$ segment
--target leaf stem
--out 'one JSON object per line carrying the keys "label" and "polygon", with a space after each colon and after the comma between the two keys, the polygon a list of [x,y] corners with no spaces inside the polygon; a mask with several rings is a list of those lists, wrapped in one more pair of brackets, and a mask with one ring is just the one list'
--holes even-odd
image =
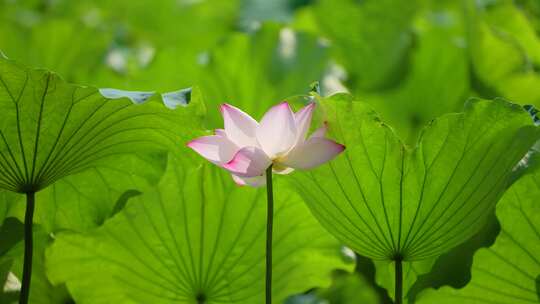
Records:
{"label": "leaf stem", "polygon": [[402,304],[403,282],[403,278],[402,259],[398,258],[394,260],[395,264],[395,304]]}
{"label": "leaf stem", "polygon": [[24,238],[25,243],[24,250],[24,261],[23,272],[19,304],[27,304],[29,299],[32,268],[33,242],[33,234],[32,230],[33,226],[33,218],[35,206],[35,192],[26,192],[26,208],[24,225],[25,229],[24,228],[25,233]]}
{"label": "leaf stem", "polygon": [[271,289],[272,281],[272,247],[273,213],[273,195],[272,172],[272,165],[266,171],[267,200],[267,209],[266,248],[266,283],[265,288],[266,304],[272,304],[272,287]]}

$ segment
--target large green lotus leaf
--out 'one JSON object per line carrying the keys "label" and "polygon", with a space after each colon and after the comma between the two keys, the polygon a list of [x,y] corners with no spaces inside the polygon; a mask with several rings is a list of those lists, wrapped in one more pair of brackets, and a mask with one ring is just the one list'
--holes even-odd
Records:
{"label": "large green lotus leaf", "polygon": [[199,125],[203,110],[202,102],[196,102],[179,107],[175,102],[180,102],[175,94],[164,95],[164,102],[175,109],[170,109],[158,98],[152,98],[153,93],[133,93],[111,90],[98,90],[94,88],[77,86],[66,83],[55,74],[47,71],[28,69],[4,58],[0,58],[0,110],[3,114],[0,126],[0,188],[17,192],[39,191],[63,177],[79,172],[94,166],[102,159],[115,155],[134,152],[140,149],[170,148],[178,145],[184,139],[182,132]]}
{"label": "large green lotus leaf", "polygon": [[[275,24],[267,24],[253,34],[233,34],[222,44],[213,50],[209,55],[207,64],[200,76],[199,82],[208,105],[216,106],[224,102],[232,103],[258,119],[272,105],[288,96],[308,93],[311,83],[320,79],[326,66],[327,56],[326,47],[319,43],[315,36],[282,28]],[[218,111],[209,111],[209,118],[216,125],[222,121]]]}
{"label": "large green lotus leaf", "polygon": [[540,274],[540,259],[538,254],[540,250],[540,203],[540,171],[536,169],[520,178],[505,194],[497,205],[496,213],[501,225],[501,231],[493,246],[479,250],[475,255],[472,267],[472,279],[463,289],[454,289],[450,287],[444,287],[438,290],[431,289],[420,294],[418,303],[426,304],[437,303],[461,303],[465,304],[488,303],[510,303],[515,304],[540,303],[540,292],[538,283]]}
{"label": "large green lotus leaf", "polygon": [[46,231],[53,232],[65,229],[80,231],[86,231],[101,225],[107,219],[123,208],[126,199],[130,196],[137,195],[155,185],[165,170],[166,156],[157,153],[156,155],[126,155],[114,157],[110,162],[105,162],[99,166],[93,167],[79,173],[63,178],[37,194],[35,199],[39,203],[36,207],[34,222],[41,224]]}
{"label": "large green lotus leaf", "polygon": [[470,31],[469,35],[471,62],[476,76],[483,87],[487,87],[489,93],[507,98],[522,103],[540,105],[540,75],[534,66],[540,65],[540,39],[523,11],[519,9],[511,3],[503,2],[481,12],[474,8],[469,8],[470,17],[469,22]]}
{"label": "large green lotus leaf", "polygon": [[[122,208],[127,198],[139,194],[158,182],[165,170],[166,160],[164,153],[150,154],[134,154],[114,156],[107,161],[100,162],[100,166],[95,166],[61,179],[36,194],[37,204],[34,217],[34,223],[40,224],[43,229],[49,232],[55,232],[62,230],[86,231],[100,225],[108,218],[112,216]],[[3,197],[0,207],[0,223],[4,217],[13,216],[23,221],[25,204],[23,195],[4,190],[0,192]]]}
{"label": "large green lotus leaf", "polygon": [[424,275],[420,276],[412,287],[408,295],[409,303],[414,303],[417,295],[422,291],[429,288],[438,288],[442,286],[447,285],[457,288],[463,287],[470,281],[471,275],[471,269],[474,254],[481,248],[492,246],[500,230],[500,226],[496,218],[494,210],[491,215],[490,213],[488,222],[476,235],[437,258],[430,272]]}
{"label": "large green lotus leaf", "polygon": [[[168,170],[157,188],[131,199],[123,210],[95,231],[86,234],[60,233],[47,255],[48,277],[55,283],[66,282],[69,290],[78,303],[197,303],[231,303],[258,303],[264,294],[264,257],[266,198],[264,189],[237,187],[225,171],[211,165],[188,164],[170,160]],[[329,284],[331,270],[337,268],[351,269],[353,265],[343,260],[338,242],[326,232],[310,214],[302,200],[279,181],[276,185],[275,231],[273,268],[274,278],[274,302],[279,303],[289,295]]]}
{"label": "large green lotus leaf", "polygon": [[[48,233],[64,229],[75,231],[84,231],[98,226],[121,209],[123,200],[130,196],[139,194],[157,181],[164,171],[164,162],[161,167],[153,157],[163,158],[158,155],[153,156],[136,154],[116,157],[105,165],[88,169],[82,172],[61,179],[37,194],[36,198],[38,202],[33,222],[43,224],[36,227],[36,234],[33,238],[36,242],[34,256],[38,258],[34,261],[33,284],[31,291],[31,301],[38,303],[65,303],[66,293],[64,288],[52,287],[45,276],[43,265],[43,253],[46,247],[50,242]],[[0,235],[7,236],[0,239],[0,265],[6,265],[7,270],[20,275],[22,268],[22,262],[23,252],[21,243],[16,249],[8,251],[16,243],[23,240],[23,228],[21,222],[13,218],[8,218],[0,230]],[[0,192],[2,196],[0,207],[3,211],[0,215],[0,223],[6,215],[17,216],[20,220],[24,220],[24,199],[22,195],[4,190]],[[14,302],[19,298],[8,292],[0,297],[6,304],[9,298]],[[125,192],[128,189],[138,189]]]}
{"label": "large green lotus leaf", "polygon": [[[45,231],[40,225],[34,225],[34,247],[32,271],[32,287],[30,291],[30,303],[43,304],[67,304],[70,297],[64,285],[54,286],[50,283],[46,276],[45,269],[45,250],[53,240],[50,234]],[[14,264],[10,269],[14,276],[20,280],[22,276],[23,262],[23,253],[24,249],[23,242],[20,241],[4,255],[0,257],[0,264],[6,261],[10,261]],[[18,299],[15,298],[10,301],[2,302],[7,304],[13,303],[17,303]],[[22,230],[23,223],[18,222]]]}
{"label": "large green lotus leaf", "polygon": [[[490,211],[503,191],[512,169],[539,137],[540,133],[529,116],[520,106],[501,100],[488,101],[482,100],[470,100],[463,113],[444,115],[430,123],[414,148],[404,146],[389,127],[383,123],[365,103],[354,101],[350,95],[339,94],[321,100],[322,117],[327,120],[332,136],[347,147],[344,154],[328,164],[312,171],[297,173],[290,179],[303,196],[312,211],[322,224],[340,240],[360,254],[384,262],[402,258],[407,267],[425,271],[430,260],[468,239],[482,227]],[[392,290],[393,283],[384,287]]]}
{"label": "large green lotus leaf", "polygon": [[393,126],[402,139],[409,143],[413,144],[423,127],[431,120],[443,114],[458,111],[462,108],[464,98],[469,96],[469,71],[464,36],[465,31],[459,10],[450,6],[441,8],[435,7],[423,11],[421,15],[415,19],[416,47],[410,51],[410,66],[402,82],[397,86],[389,90],[371,93],[357,92],[357,96],[371,104],[374,108],[387,122]]}
{"label": "large green lotus leaf", "polygon": [[[43,261],[44,251],[51,241],[48,233],[62,230],[85,231],[98,226],[121,209],[124,195],[136,195],[148,188],[150,184],[155,184],[163,172],[165,163],[159,166],[160,161],[155,161],[152,157],[163,158],[159,155],[151,156],[150,155],[133,155],[117,156],[111,161],[99,167],[90,168],[82,172],[61,179],[37,194],[36,198],[39,203],[36,207],[34,222],[42,225],[36,226],[34,238],[35,246],[31,298],[32,303],[65,303],[67,296],[65,288],[52,286],[45,276]],[[23,251],[22,242],[14,249],[7,252],[14,244],[23,240],[23,228],[21,223],[14,218],[8,218],[0,230],[0,235],[8,236],[0,240],[0,265],[8,265],[7,271],[11,271],[20,276],[22,269],[22,263]],[[24,220],[24,199],[22,195],[2,190],[3,202],[0,207],[6,209],[6,215],[17,216],[20,220]],[[14,302],[19,298],[9,293],[5,293],[7,303],[7,297],[12,296]],[[125,192],[128,189],[138,189]]]}
{"label": "large green lotus leaf", "polygon": [[411,24],[416,8],[415,1],[389,0],[369,0],[365,1],[349,0],[321,0],[314,7],[315,13],[319,28],[322,34],[329,39],[340,63],[346,68],[351,80],[350,86],[355,89],[373,90],[394,85],[402,73],[401,71],[406,64],[407,53],[412,44],[412,35]]}

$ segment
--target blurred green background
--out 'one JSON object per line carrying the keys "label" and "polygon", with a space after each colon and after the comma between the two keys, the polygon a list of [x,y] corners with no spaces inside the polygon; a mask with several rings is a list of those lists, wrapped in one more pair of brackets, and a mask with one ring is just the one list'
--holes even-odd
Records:
{"label": "blurred green background", "polygon": [[[0,48],[5,55],[28,65],[46,68],[57,72],[69,81],[101,87],[112,87],[132,90],[169,91],[194,85],[201,86],[208,104],[228,102],[238,105],[258,116],[270,104],[292,95],[305,94],[313,81],[320,81],[323,95],[348,90],[362,100],[372,104],[406,141],[413,142],[420,128],[434,117],[446,112],[459,111],[467,97],[476,96],[487,98],[502,97],[521,104],[540,105],[540,39],[540,0],[505,1],[501,0],[452,1],[420,0],[405,1],[383,0],[98,0],[1,0],[0,5]],[[217,111],[209,111],[213,118],[217,118]]]}
{"label": "blurred green background", "polygon": [[[210,107],[223,102],[235,104],[258,117],[269,105],[290,96],[307,94],[315,81],[319,81],[321,96],[346,90],[373,106],[407,143],[413,144],[423,126],[443,113],[460,111],[466,99],[476,96],[488,99],[502,97],[516,103],[540,106],[540,0],[438,0],[98,0],[0,0],[0,50],[8,57],[30,66],[45,68],[56,72],[69,81],[94,86],[134,90],[166,92],[192,86],[200,87],[208,106],[210,124],[219,124],[218,112]],[[362,293],[365,303],[389,302],[384,293],[374,285],[373,265],[360,259],[358,275],[336,274],[334,285],[329,289],[290,299],[291,303],[357,303],[358,295]],[[462,287],[466,282],[467,270],[474,247],[489,245],[498,228],[495,223],[468,243],[453,251],[459,252],[461,268],[446,264],[448,277],[429,278],[434,286],[446,283]]]}

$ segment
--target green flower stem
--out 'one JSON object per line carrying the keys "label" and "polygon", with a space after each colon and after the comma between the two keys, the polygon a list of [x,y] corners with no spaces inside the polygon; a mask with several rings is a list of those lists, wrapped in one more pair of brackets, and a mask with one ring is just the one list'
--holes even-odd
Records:
{"label": "green flower stem", "polygon": [[272,304],[272,287],[271,289],[272,281],[272,247],[273,213],[273,195],[272,172],[272,165],[267,169],[266,174],[267,198],[268,203],[267,206],[267,216],[266,255],[266,286],[265,290],[266,300],[266,304]]}
{"label": "green flower stem", "polygon": [[27,304],[28,302],[30,291],[30,287],[32,268],[33,242],[33,218],[35,206],[35,192],[27,192],[26,195],[26,205],[25,220],[24,224],[25,230],[24,241],[25,239],[24,256],[24,262],[21,289],[19,303],[22,304]]}
{"label": "green flower stem", "polygon": [[403,296],[402,297],[403,289],[403,276],[402,261],[399,257],[398,259],[394,260],[395,264],[395,304],[402,304],[402,300]]}

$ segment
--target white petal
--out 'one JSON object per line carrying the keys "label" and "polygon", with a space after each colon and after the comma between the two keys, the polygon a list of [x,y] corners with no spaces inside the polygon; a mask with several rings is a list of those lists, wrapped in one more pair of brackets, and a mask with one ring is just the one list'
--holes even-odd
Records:
{"label": "white petal", "polygon": [[287,156],[281,163],[284,165],[297,169],[311,169],[331,160],[344,150],[346,147],[326,138],[315,137],[308,140],[300,146],[296,147]]}
{"label": "white petal", "polygon": [[191,148],[205,158],[210,161],[218,165],[221,165],[230,161],[238,150],[237,146],[226,138],[218,135],[214,135],[212,136],[205,136],[197,138],[189,142],[187,146]]}
{"label": "white petal", "polygon": [[320,128],[315,131],[311,134],[310,138],[315,138],[319,137],[320,138],[324,138],[326,134],[327,130],[327,123],[325,122],[323,127]]}
{"label": "white petal", "polygon": [[241,110],[229,104],[222,104],[220,109],[224,120],[224,129],[227,137],[239,147],[252,146],[258,146],[256,138],[256,132],[258,124],[253,118]]}
{"label": "white petal", "polygon": [[240,149],[229,162],[223,165],[224,168],[228,170],[232,173],[241,177],[251,177],[260,176],[264,174],[266,169],[271,165],[271,161],[264,152],[260,149],[256,147],[245,147]]}
{"label": "white petal", "polygon": [[254,187],[258,187],[263,186],[266,184],[266,175],[254,177],[242,177],[232,174],[231,174],[233,179],[235,183],[241,186],[245,186],[246,185]]}
{"label": "white petal", "polygon": [[296,144],[304,142],[306,138],[307,133],[309,130],[311,124],[313,111],[315,107],[316,103],[310,103],[295,113],[295,120],[296,124],[297,134]]}
{"label": "white petal", "polygon": [[257,130],[257,139],[261,147],[271,159],[288,152],[294,145],[296,141],[296,124],[293,112],[287,102],[283,102],[271,108],[263,117]]}

